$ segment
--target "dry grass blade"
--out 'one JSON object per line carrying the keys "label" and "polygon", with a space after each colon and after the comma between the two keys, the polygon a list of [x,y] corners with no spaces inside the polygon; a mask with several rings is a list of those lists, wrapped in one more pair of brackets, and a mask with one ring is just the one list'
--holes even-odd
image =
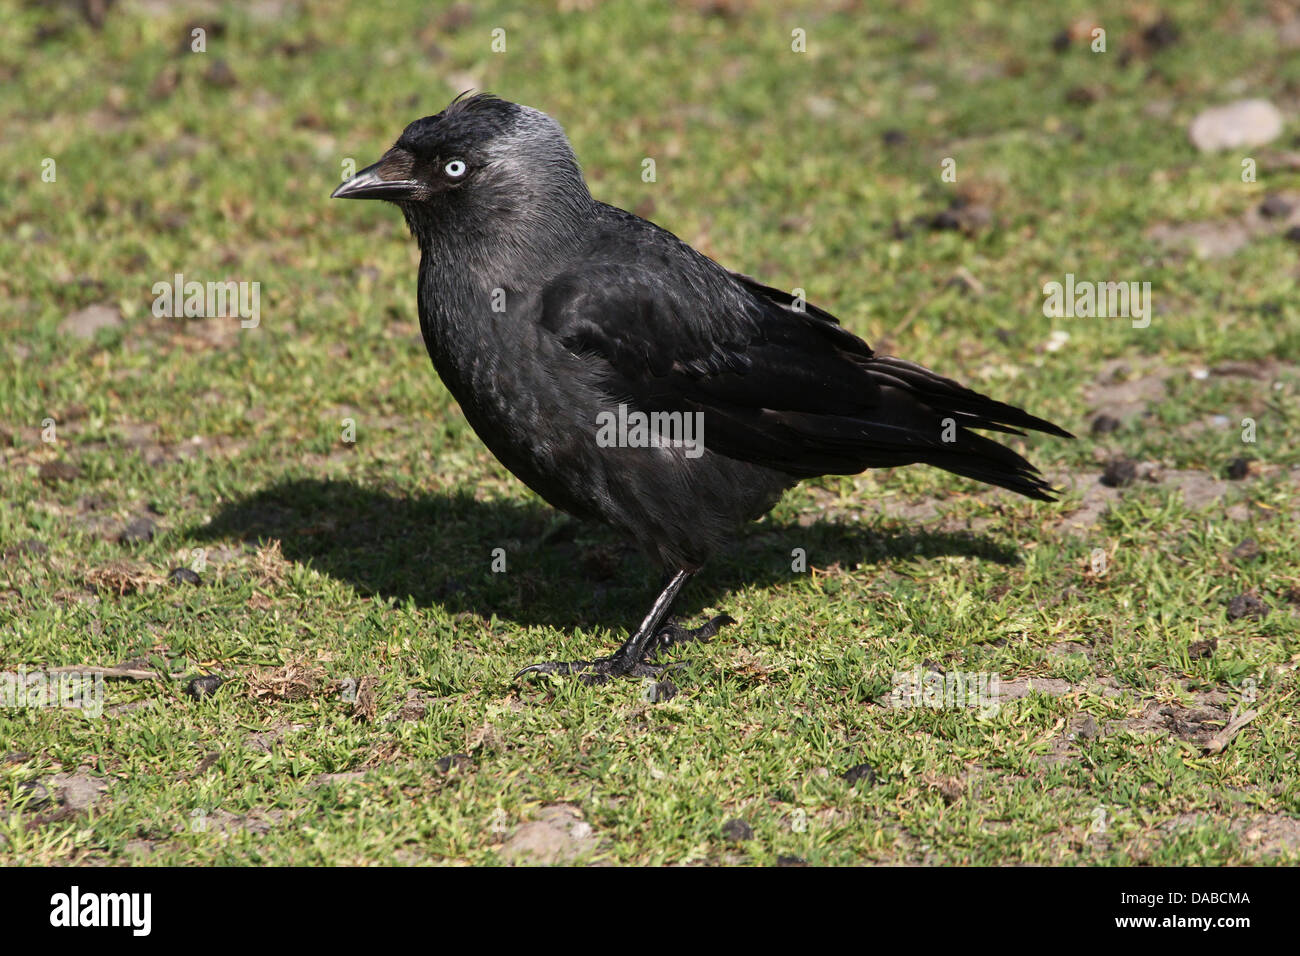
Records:
{"label": "dry grass blade", "polygon": [[253,671],[248,677],[249,695],[258,701],[279,700],[292,701],[306,699],[318,691],[322,685],[324,674],[322,669],[308,663],[302,658],[295,658],[278,668],[264,668]]}
{"label": "dry grass blade", "polygon": [[1206,742],[1203,749],[1206,754],[1215,754],[1223,751],[1235,736],[1251,721],[1259,714],[1256,710],[1250,710],[1239,714],[1235,708],[1233,713],[1225,727]]}

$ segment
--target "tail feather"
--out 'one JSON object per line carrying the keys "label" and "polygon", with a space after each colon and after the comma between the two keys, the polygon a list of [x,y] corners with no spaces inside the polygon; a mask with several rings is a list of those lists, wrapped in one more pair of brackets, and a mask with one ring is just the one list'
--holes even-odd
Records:
{"label": "tail feather", "polygon": [[[970,430],[979,429],[1024,436],[1023,428],[1073,439],[1068,431],[1011,405],[993,400],[916,364],[889,357],[875,357],[868,364],[874,378],[901,403],[908,405],[909,430],[924,438],[925,447],[910,449],[910,461],[929,464],[950,472],[1014,491],[1032,499],[1052,501],[1056,492],[1029,461],[1010,448]],[[949,417],[953,425],[943,437],[950,440],[933,441]],[[918,429],[915,419],[930,420]]]}
{"label": "tail feather", "polygon": [[891,357],[876,357],[868,363],[873,375],[884,384],[893,384],[909,392],[937,411],[942,411],[965,419],[960,425],[1023,435],[1022,429],[1034,430],[1068,438],[1076,437],[1056,425],[1013,406],[989,398],[914,363]]}

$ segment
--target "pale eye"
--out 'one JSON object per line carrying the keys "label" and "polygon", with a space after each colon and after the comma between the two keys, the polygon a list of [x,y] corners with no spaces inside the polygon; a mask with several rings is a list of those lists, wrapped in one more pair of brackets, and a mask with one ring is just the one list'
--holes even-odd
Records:
{"label": "pale eye", "polygon": [[445,165],[444,170],[447,175],[452,178],[458,178],[464,175],[466,171],[466,166],[464,162],[459,160],[452,160]]}

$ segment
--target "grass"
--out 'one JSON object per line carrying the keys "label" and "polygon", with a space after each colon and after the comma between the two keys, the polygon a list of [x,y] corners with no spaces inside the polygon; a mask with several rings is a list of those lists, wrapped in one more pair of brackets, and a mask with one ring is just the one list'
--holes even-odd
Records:
{"label": "grass", "polygon": [[[113,8],[98,32],[73,13],[0,0],[0,165],[0,482],[0,670],[127,666],[156,679],[106,679],[103,717],[61,707],[0,709],[0,863],[352,864],[445,862],[1230,864],[1300,860],[1297,704],[1299,578],[1296,246],[1271,227],[1230,257],[1203,260],[1152,237],[1156,225],[1241,223],[1267,194],[1300,192],[1292,122],[1279,141],[1253,151],[1258,181],[1243,184],[1239,153],[1197,154],[1185,129],[1199,110],[1242,95],[1269,97],[1293,119],[1300,99],[1300,59],[1280,45],[1272,4],[1164,2],[1177,41],[1152,45],[1128,5],[891,4],[507,6],[293,4]],[[392,208],[326,201],[346,162],[371,163],[405,126],[471,85],[544,109],[565,123],[596,196],[648,216],[731,267],[806,294],[869,340],[1063,424],[1081,440],[1031,439],[1030,456],[1068,491],[1060,505],[1029,503],[924,467],[804,483],[692,583],[678,612],[695,620],[724,610],[738,620],[712,643],[682,651],[671,699],[648,683],[513,682],[513,671],[534,659],[603,653],[641,618],[657,576],[605,530],[568,524],[488,455],[429,366],[414,317],[415,250]],[[1153,283],[1154,321],[1043,317],[1043,285],[1066,274]],[[261,283],[261,322],[154,317],[152,286],[175,275]],[[918,668],[997,674],[1007,697],[997,710],[888,706],[896,674]],[[1106,25],[1109,51],[1052,50],[1052,36],[1085,15]],[[1103,461],[1121,454],[1158,470],[1119,492],[1097,484]],[[119,311],[121,323],[79,340],[62,323],[94,304]],[[926,225],[959,197],[992,217],[966,232]],[[1223,749],[1205,747],[1237,709],[1257,714]],[[206,700],[186,695],[188,679],[211,672],[226,682]],[[121,543],[122,527],[143,515],[157,526],[152,539]],[[1230,617],[1232,599],[1250,592],[1271,610]],[[1114,405],[1119,430],[1092,437],[1091,417]],[[1257,459],[1246,480],[1222,480],[1229,460]],[[206,27],[207,52],[188,51],[191,25]],[[199,587],[168,579],[179,565],[198,570]],[[807,30],[807,53],[790,52],[792,29]],[[1257,421],[1256,442],[1242,444],[1241,418]]]}

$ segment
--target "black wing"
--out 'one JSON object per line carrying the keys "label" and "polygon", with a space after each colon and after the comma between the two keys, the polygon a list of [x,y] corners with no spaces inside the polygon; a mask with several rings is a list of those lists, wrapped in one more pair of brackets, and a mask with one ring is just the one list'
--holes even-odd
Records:
{"label": "black wing", "polygon": [[1048,501],[1051,489],[1023,456],[969,429],[987,429],[1020,435],[1025,428],[1070,437],[1068,432],[1012,406],[992,400],[910,362],[878,355],[824,311],[720,267],[657,228],[652,241],[633,243],[617,239],[602,244],[582,266],[549,282],[542,296],[539,323],[571,351],[597,367],[610,399],[645,411],[704,412],[704,447],[710,451],[799,477],[857,473],[865,469],[922,462]]}

